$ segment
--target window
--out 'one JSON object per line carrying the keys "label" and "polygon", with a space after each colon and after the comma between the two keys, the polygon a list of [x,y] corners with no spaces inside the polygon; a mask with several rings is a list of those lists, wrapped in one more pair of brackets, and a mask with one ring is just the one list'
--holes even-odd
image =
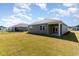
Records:
{"label": "window", "polygon": [[40,26],[40,30],[45,30],[45,27],[44,26]]}
{"label": "window", "polygon": [[43,31],[45,29],[44,25],[43,27]]}
{"label": "window", "polygon": [[57,32],[58,31],[58,27],[56,25],[55,27],[55,31]]}
{"label": "window", "polygon": [[40,26],[40,30],[42,30],[42,26]]}

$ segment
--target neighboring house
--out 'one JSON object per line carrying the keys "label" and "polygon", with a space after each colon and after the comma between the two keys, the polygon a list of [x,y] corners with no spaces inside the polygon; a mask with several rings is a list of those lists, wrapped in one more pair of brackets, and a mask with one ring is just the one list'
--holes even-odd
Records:
{"label": "neighboring house", "polygon": [[28,32],[33,33],[40,34],[44,34],[51,35],[60,36],[66,33],[67,31],[68,33],[67,25],[62,22],[63,21],[52,19],[43,19],[45,20],[38,21],[33,23],[28,26]]}
{"label": "neighboring house", "polygon": [[72,26],[68,26],[68,30],[71,31],[73,31],[74,27]]}
{"label": "neighboring house", "polygon": [[78,31],[79,31],[79,25],[76,26],[75,27],[74,25],[73,30]]}
{"label": "neighboring house", "polygon": [[7,28],[3,26],[0,26],[0,31],[2,32],[7,31]]}
{"label": "neighboring house", "polygon": [[8,31],[19,32],[27,31],[28,29],[28,25],[24,23],[20,23],[18,24],[8,28]]}

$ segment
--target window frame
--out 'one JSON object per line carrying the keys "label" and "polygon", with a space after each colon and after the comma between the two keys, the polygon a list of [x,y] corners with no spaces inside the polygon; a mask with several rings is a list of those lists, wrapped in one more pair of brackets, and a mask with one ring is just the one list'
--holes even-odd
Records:
{"label": "window frame", "polygon": [[40,25],[40,30],[43,30],[41,31],[45,30],[45,26],[44,25]]}

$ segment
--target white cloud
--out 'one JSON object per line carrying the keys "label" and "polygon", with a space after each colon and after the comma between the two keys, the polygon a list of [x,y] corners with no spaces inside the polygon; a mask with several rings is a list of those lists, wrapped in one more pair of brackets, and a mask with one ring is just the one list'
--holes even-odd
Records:
{"label": "white cloud", "polygon": [[70,7],[66,9],[63,9],[59,8],[50,10],[48,13],[53,15],[54,14],[58,16],[68,16],[72,15],[77,14],[79,13],[79,8],[75,7]]}
{"label": "white cloud", "polygon": [[4,25],[8,27],[19,23],[26,23],[26,22],[19,18],[13,17],[15,16],[11,16],[7,18],[3,18],[2,20],[5,24]]}
{"label": "white cloud", "polygon": [[19,13],[14,16],[16,17],[20,17],[18,18],[25,19],[27,21],[28,20],[32,20],[32,17],[30,15],[26,14]]}
{"label": "white cloud", "polygon": [[30,16],[33,16],[32,13],[27,14]]}
{"label": "white cloud", "polygon": [[[33,15],[29,12],[26,12],[32,9],[30,7],[31,4],[25,4],[21,3],[23,4],[18,3],[20,4],[15,4],[14,8],[13,9],[14,14],[17,16],[22,17],[22,16],[27,18],[30,19],[29,17]],[[18,7],[17,8],[17,6],[18,6]],[[19,9],[19,7],[20,7],[20,8]],[[28,7],[28,8],[27,9],[27,7]],[[28,15],[30,16],[27,16]]]}
{"label": "white cloud", "polygon": [[50,13],[54,14],[52,13],[59,14],[61,16],[65,16],[69,15],[69,12],[65,10],[61,9],[52,9],[54,10],[50,10],[49,13]]}
{"label": "white cloud", "polygon": [[73,15],[74,18],[78,20],[79,20],[79,14],[77,14]]}
{"label": "white cloud", "polygon": [[31,10],[30,5],[31,7],[31,3],[19,3],[14,5],[16,6],[16,7],[24,9]]}
{"label": "white cloud", "polygon": [[43,10],[47,10],[47,4],[45,3],[36,3],[37,7],[38,6]]}
{"label": "white cloud", "polygon": [[77,13],[79,9],[77,6],[79,5],[75,3],[64,3],[63,5],[66,7],[68,7],[66,11],[72,13]]}
{"label": "white cloud", "polygon": [[75,7],[77,5],[74,3],[63,3],[63,6],[68,7]]}
{"label": "white cloud", "polygon": [[72,13],[77,13],[78,12],[78,8],[73,7],[69,7],[71,8],[68,8],[68,11]]}
{"label": "white cloud", "polygon": [[53,19],[62,20],[58,17],[54,17]]}
{"label": "white cloud", "polygon": [[[20,23],[27,23],[31,21],[33,19],[29,16],[25,15],[19,15],[22,17],[17,17],[14,15],[11,16],[6,18],[3,18],[2,20],[4,23],[4,25],[9,27],[10,26]],[[23,16],[24,18],[25,19],[22,18]]]}
{"label": "white cloud", "polygon": [[36,19],[41,20],[46,19],[43,17],[39,17]]}
{"label": "white cloud", "polygon": [[[13,8],[13,14],[8,17],[1,19],[5,24],[5,26],[10,26],[20,23],[29,23],[32,19],[31,15],[32,17],[32,14],[30,13],[31,8],[29,6],[31,5],[23,4],[15,4]],[[26,12],[27,11],[28,11],[30,12]]]}
{"label": "white cloud", "polygon": [[24,12],[25,14],[26,10],[27,9],[20,9],[17,7],[13,7],[13,13],[16,14],[21,12],[22,14]]}
{"label": "white cloud", "polygon": [[[49,18],[42,17],[39,17],[36,19],[40,20],[49,19]],[[53,19],[62,20],[58,17],[52,17],[54,18],[50,18],[51,19]]]}

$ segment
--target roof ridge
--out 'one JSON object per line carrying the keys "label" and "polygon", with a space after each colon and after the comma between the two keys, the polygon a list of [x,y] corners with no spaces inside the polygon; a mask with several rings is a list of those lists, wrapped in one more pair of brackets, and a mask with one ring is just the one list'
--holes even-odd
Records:
{"label": "roof ridge", "polygon": [[31,24],[37,24],[48,23],[55,23],[53,22],[58,23],[65,23],[61,20],[53,19],[45,19],[37,21],[36,21]]}

